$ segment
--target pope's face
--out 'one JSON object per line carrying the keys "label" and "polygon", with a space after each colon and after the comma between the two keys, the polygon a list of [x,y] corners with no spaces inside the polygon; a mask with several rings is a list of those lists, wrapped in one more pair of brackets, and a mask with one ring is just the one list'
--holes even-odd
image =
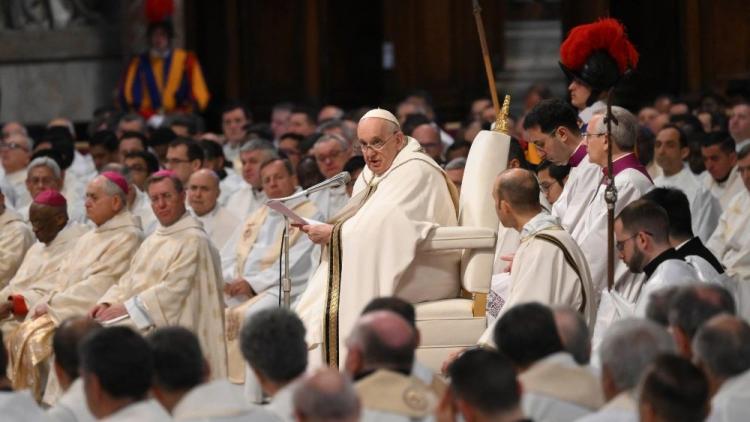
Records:
{"label": "pope's face", "polygon": [[185,212],[185,191],[178,193],[172,180],[168,178],[159,181],[151,183],[148,188],[148,194],[150,198],[153,212],[162,226],[169,226],[176,222]]}
{"label": "pope's face", "polygon": [[360,146],[367,166],[375,175],[382,175],[389,169],[401,148],[405,145],[406,139],[402,132],[396,128],[394,124],[386,120],[378,118],[367,118],[360,122],[357,129],[357,134]]}

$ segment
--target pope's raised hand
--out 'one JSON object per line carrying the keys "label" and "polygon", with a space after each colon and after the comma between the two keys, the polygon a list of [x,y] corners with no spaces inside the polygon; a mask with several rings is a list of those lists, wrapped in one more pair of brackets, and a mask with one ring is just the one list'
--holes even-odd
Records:
{"label": "pope's raised hand", "polygon": [[324,245],[329,243],[330,241],[333,228],[333,225],[327,224],[316,224],[314,225],[305,225],[301,227],[301,230],[306,233],[312,242],[316,244]]}

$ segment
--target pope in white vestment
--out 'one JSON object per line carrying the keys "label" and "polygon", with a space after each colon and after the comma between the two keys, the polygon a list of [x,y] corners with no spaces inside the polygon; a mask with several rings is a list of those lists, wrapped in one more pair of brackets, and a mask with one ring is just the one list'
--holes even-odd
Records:
{"label": "pope in white vestment", "polygon": [[33,234],[20,215],[12,209],[6,208],[2,200],[0,200],[0,286],[5,286],[15,274],[22,262],[26,252],[31,246],[34,241]]}
{"label": "pope in white vestment", "polygon": [[413,303],[457,297],[459,289],[457,254],[432,254],[417,251],[417,247],[434,226],[455,226],[457,222],[455,199],[458,193],[441,168],[423,152],[418,142],[402,134],[396,119],[391,113],[378,109],[367,113],[359,122],[358,134],[367,166],[357,179],[351,200],[332,221],[334,225],[310,225],[302,227],[314,242],[327,245],[322,254],[322,259],[296,309],[307,328],[307,341],[311,351],[311,365],[317,365],[323,357],[328,365],[336,367],[345,357],[344,342],[365,305],[375,297],[393,295]]}

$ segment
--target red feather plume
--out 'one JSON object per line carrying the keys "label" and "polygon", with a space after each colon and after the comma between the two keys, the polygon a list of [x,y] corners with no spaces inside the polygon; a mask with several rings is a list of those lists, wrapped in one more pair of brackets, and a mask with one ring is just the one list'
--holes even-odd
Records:
{"label": "red feather plume", "polygon": [[151,23],[161,22],[171,17],[174,10],[174,5],[173,0],[146,0],[145,5],[145,15],[148,22]]}
{"label": "red feather plume", "polygon": [[636,49],[628,39],[623,26],[620,22],[612,18],[606,18],[594,23],[581,25],[572,29],[560,49],[561,63],[568,68],[577,71],[582,68],[591,54],[597,50],[605,50],[616,62],[621,75],[628,69],[636,68],[639,56]]}

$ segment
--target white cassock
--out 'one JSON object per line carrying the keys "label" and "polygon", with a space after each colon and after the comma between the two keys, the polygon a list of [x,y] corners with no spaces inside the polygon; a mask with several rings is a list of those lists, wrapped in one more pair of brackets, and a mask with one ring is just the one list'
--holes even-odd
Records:
{"label": "white cassock", "polygon": [[72,163],[67,172],[75,174],[79,180],[89,180],[95,176],[96,176],[97,172],[92,156],[89,154],[84,155],[76,150],[74,152],[74,158]]}
{"label": "white cassock", "polygon": [[217,201],[221,206],[226,206],[230,197],[245,184],[245,183],[241,176],[232,168],[226,167],[225,169],[226,175],[220,182],[219,186],[220,188],[220,195]]}
{"label": "white cassock", "polygon": [[535,422],[559,422],[574,421],[599,409],[604,403],[603,392],[599,381],[589,369],[576,364],[571,355],[565,352],[557,352],[538,361],[525,371],[519,374],[518,380],[522,387],[524,393],[521,401],[521,405],[524,415]]}
{"label": "white cassock", "polygon": [[457,297],[459,289],[458,270],[458,256],[454,253],[426,253],[417,250],[420,242],[437,226],[455,226],[457,222],[454,199],[457,195],[442,169],[424,153],[416,140],[408,137],[408,142],[397,155],[390,167],[380,176],[375,176],[369,168],[364,168],[355,185],[353,197],[340,213],[331,220],[335,222],[331,240],[322,253],[322,261],[312,276],[305,292],[300,299],[297,310],[307,329],[307,341],[311,351],[311,361],[318,365],[322,356],[332,366],[344,361],[345,352],[344,341],[365,305],[375,297],[394,295],[412,303]]}
{"label": "white cassock", "polygon": [[735,196],[721,215],[718,226],[706,245],[722,263],[726,267],[728,275],[734,278],[739,282],[746,282],[750,280],[750,194],[747,189],[743,190]]}
{"label": "white cassock", "polygon": [[11,209],[6,209],[0,216],[0,286],[5,286],[15,274],[22,262],[26,252],[31,246],[35,239],[33,234],[30,229],[24,222],[21,216],[15,211]]}
{"label": "white cassock", "polygon": [[102,419],[99,421],[114,422],[165,422],[173,420],[167,411],[155,399],[145,399],[129,405]]}
{"label": "white cassock", "polygon": [[722,210],[726,210],[729,206],[731,200],[739,193],[746,190],[744,184],[736,166],[732,168],[726,181],[720,183],[714,180],[709,172],[705,171],[701,174],[703,186],[708,190],[719,200]]}
{"label": "white cassock", "polygon": [[33,201],[26,187],[25,183],[27,175],[27,169],[25,168],[12,173],[6,173],[5,178],[8,183],[13,190],[15,195],[14,206],[15,209],[19,209],[27,206]]}
{"label": "white cassock", "polygon": [[345,185],[341,185],[326,189],[310,194],[310,199],[322,213],[322,219],[319,221],[328,221],[342,209],[349,199]]}
{"label": "white cassock", "polygon": [[226,142],[223,146],[225,161],[232,164],[232,168],[236,170],[236,172],[242,172],[242,164],[240,158],[240,152],[241,144],[233,145],[228,142]]}
{"label": "white cassock", "polygon": [[583,417],[577,420],[577,422],[638,422],[639,418],[637,401],[634,397],[632,392],[626,391],[616,396],[596,412]]}
{"label": "white cassock", "polygon": [[221,251],[233,235],[238,231],[240,224],[240,220],[236,216],[225,209],[217,203],[215,207],[209,212],[201,216],[197,216],[193,210],[190,210],[192,215],[203,224],[204,229],[217,250]]}
{"label": "white cassock", "polygon": [[575,155],[585,153],[585,146],[579,145],[579,147],[571,158],[571,161],[577,165],[572,166],[567,180],[560,196],[552,206],[551,214],[559,219],[563,228],[570,233],[574,232],[578,224],[581,223],[590,203],[598,190],[602,177],[601,167],[590,162],[587,154],[580,158]]}
{"label": "white cassock", "polygon": [[706,420],[708,422],[723,422],[750,421],[750,371],[746,371],[726,380],[725,380],[711,400],[711,412]]}
{"label": "white cassock", "polygon": [[[281,214],[263,206],[248,217],[243,226],[236,229],[234,235],[222,250],[222,265],[224,281],[228,283],[240,278],[246,280],[256,295],[251,298],[243,297],[226,298],[229,307],[226,311],[226,333],[229,363],[229,377],[232,382],[240,384],[245,381],[248,396],[254,402],[260,402],[262,398],[258,384],[253,382],[254,374],[246,366],[239,347],[239,332],[243,323],[261,310],[279,306],[280,267],[283,262],[281,251],[282,238],[285,224]],[[291,301],[293,305],[305,289],[308,280],[316,263],[312,258],[316,245],[303,233],[297,228],[292,227],[290,231],[289,269],[291,282]],[[288,207],[303,218],[317,220],[322,217],[314,204],[305,197],[286,202]]]}
{"label": "white cassock", "polygon": [[208,238],[200,223],[186,212],[178,221],[167,227],[161,226],[144,241],[129,263],[127,272],[98,299],[97,303],[124,304],[128,313],[124,323],[131,323],[141,330],[146,331],[161,327],[179,325],[192,330],[198,338],[211,370],[212,379],[226,376],[226,349],[224,341],[223,297],[219,255]]}
{"label": "white cassock", "polygon": [[280,421],[287,422],[295,422],[296,420],[294,412],[293,395],[298,384],[298,380],[293,380],[280,389],[271,397],[270,402],[263,408],[276,416]]}
{"label": "white cassock", "polygon": [[158,221],[154,215],[150,200],[147,194],[136,187],[132,187],[136,190],[136,195],[134,200],[130,207],[131,213],[140,219],[142,229],[145,237],[149,236],[158,226]]}
{"label": "white cassock", "polygon": [[44,422],[49,420],[28,391],[13,391],[9,392],[3,391],[0,394],[0,413],[4,422]]}
{"label": "white cassock", "polygon": [[245,182],[243,186],[232,194],[227,201],[226,209],[234,214],[241,221],[245,219],[256,210],[265,204],[267,197],[265,193],[261,191],[258,191]]}
{"label": "white cassock", "polygon": [[[528,302],[539,302],[546,305],[566,305],[581,313],[588,326],[592,328],[595,321],[597,303],[593,298],[593,287],[586,260],[581,250],[569,234],[560,227],[556,218],[542,211],[523,226],[520,236],[520,244],[514,256],[510,279],[509,291],[498,317],[516,305]],[[494,321],[480,338],[479,344],[492,344],[492,335],[495,325]]]}
{"label": "white cassock", "polygon": [[59,192],[67,199],[69,219],[75,221],[82,223],[88,221],[85,210],[85,193],[87,184],[91,177],[89,176],[79,176],[70,172],[66,172],[64,175],[63,189]]}
{"label": "white cassock", "polygon": [[[602,181],[604,175],[600,172],[600,181],[595,194],[586,206],[579,222],[570,232],[573,238],[578,242],[588,261],[591,277],[595,287],[594,297],[598,301],[602,291],[607,287],[607,205],[604,198],[606,186]],[[633,153],[628,153],[612,161],[615,175],[614,182],[617,192],[617,201],[615,205],[615,216],[619,215],[623,208],[652,189],[653,185],[649,178]],[[637,297],[643,277],[630,272],[625,264],[615,254],[614,289],[621,292],[630,300],[634,301]]]}
{"label": "white cassock", "polygon": [[267,422],[280,421],[277,417],[261,407],[250,405],[241,394],[237,391],[237,387],[225,380],[216,380],[196,386],[186,394],[182,398],[175,406],[172,411],[173,421],[213,422],[229,422],[252,421]]}
{"label": "white cassock", "polygon": [[717,225],[722,211],[721,205],[716,197],[707,189],[702,184],[699,178],[691,172],[687,164],[683,164],[683,169],[675,175],[669,176],[663,175],[654,179],[654,185],[660,187],[667,187],[676,188],[684,192],[689,202],[692,221],[692,228],[695,235],[701,238],[702,241],[707,242]]}
{"label": "white cassock", "polygon": [[89,230],[87,226],[73,222],[69,222],[48,245],[38,241],[29,248],[18,270],[7,286],[0,291],[0,299],[6,300],[13,296],[14,308],[14,315],[0,322],[0,328],[6,338],[23,320],[26,314],[16,313],[18,308],[33,309],[34,305],[54,289],[59,278],[59,271],[63,263],[68,257],[78,239]]}
{"label": "white cassock", "polygon": [[96,420],[89,410],[87,403],[83,385],[83,379],[77,378],[54,405],[47,410],[47,415],[49,419],[55,422],[92,422]]}
{"label": "white cassock", "polygon": [[88,231],[80,237],[60,268],[54,289],[38,302],[47,304],[48,313],[35,319],[27,318],[7,341],[9,352],[9,376],[17,388],[33,388],[36,396],[41,390],[40,379],[44,364],[52,353],[51,335],[60,323],[69,317],[86,315],[95,304],[98,298],[126,272],[131,257],[141,243],[142,235],[138,221],[129,211],[124,210],[101,225]]}

